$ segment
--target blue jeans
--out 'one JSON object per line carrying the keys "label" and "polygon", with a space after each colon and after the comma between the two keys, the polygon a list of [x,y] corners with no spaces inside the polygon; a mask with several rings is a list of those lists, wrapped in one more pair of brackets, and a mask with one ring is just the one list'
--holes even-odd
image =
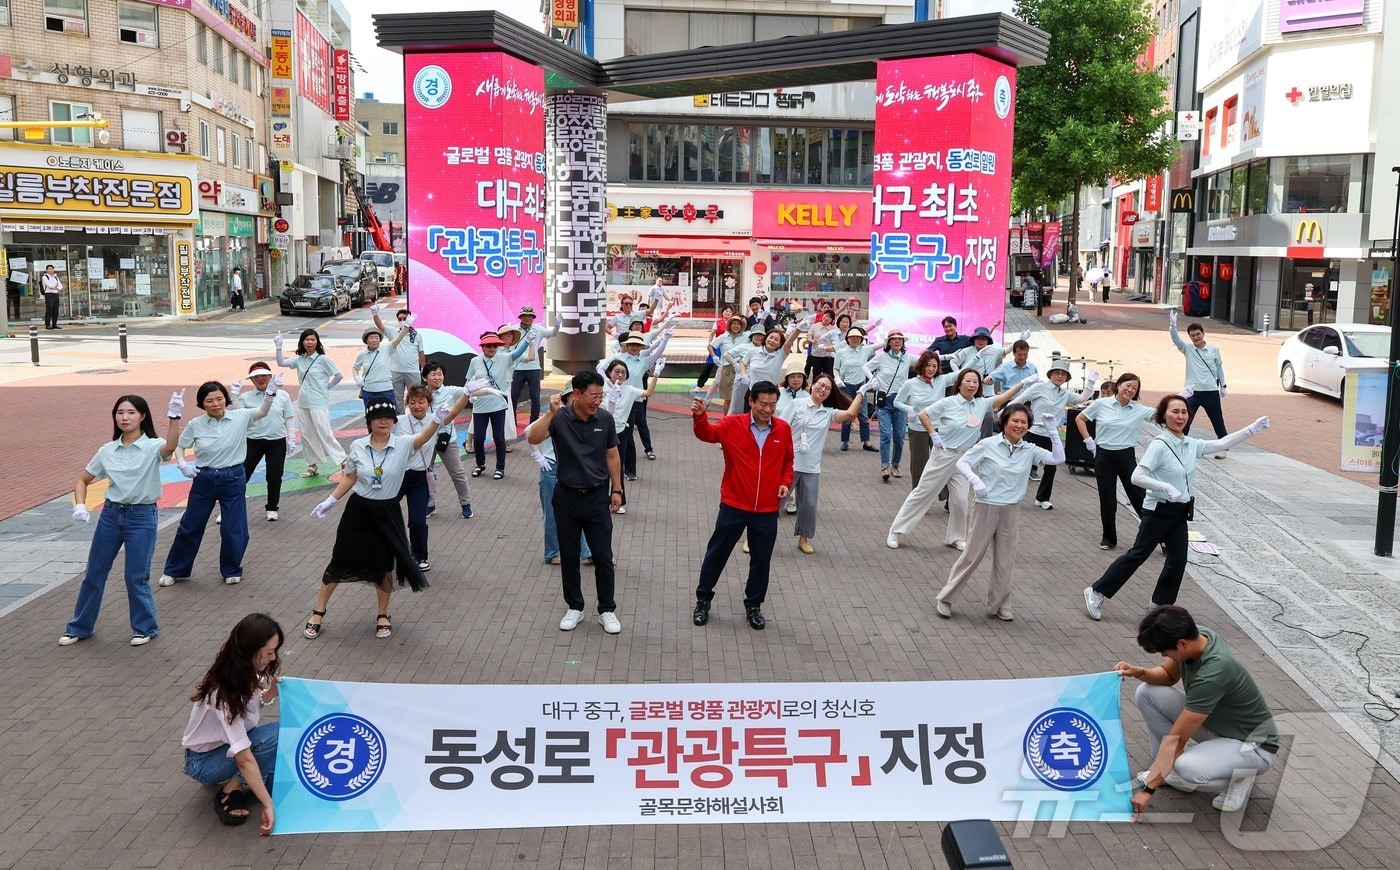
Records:
{"label": "blue jeans", "polygon": [[243,576],[242,562],[249,540],[245,495],[246,481],[242,464],[223,468],[201,468],[191,487],[185,512],[181,519],[164,567],[164,574],[181,579],[190,577],[206,526],[215,504],[219,504],[222,512],[220,560],[221,577]]}
{"label": "blue jeans", "polygon": [[[211,750],[200,752],[185,749],[185,773],[203,786],[220,786],[236,775],[240,776],[235,758],[227,756],[229,745],[225,744]],[[248,734],[251,741],[251,749],[257,762],[265,787],[270,791],[272,787],[278,741],[278,722],[266,722],[254,727]]]}
{"label": "blue jeans", "polygon": [[99,515],[97,525],[90,546],[86,570],[73,616],[65,631],[68,635],[85,638],[91,635],[99,613],[108,576],[121,547],[126,547],[125,576],[128,596],[130,624],[133,635],[153,637],[160,633],[150,583],[150,569],[155,544],[159,508],[154,504],[124,504],[107,501]]}
{"label": "blue jeans", "polygon": [[[870,443],[870,402],[862,402],[858,414],[859,433],[862,444]],[[842,444],[847,444],[849,441],[852,425],[848,422],[841,425],[840,438]],[[855,400],[857,385],[847,385],[840,388],[843,394],[849,399]]]}
{"label": "blue jeans", "polygon": [[892,406],[893,396],[889,400],[891,407],[876,409],[880,433],[880,453],[882,466],[899,465],[902,458],[904,443],[904,434],[907,427],[907,415],[902,411]]}
{"label": "blue jeans", "polygon": [[[557,482],[557,472],[554,467],[547,470],[541,469],[539,479],[539,491],[544,527],[544,558],[546,562],[561,556],[553,507],[553,497]],[[591,551],[585,538],[581,534],[581,559],[591,559]]]}

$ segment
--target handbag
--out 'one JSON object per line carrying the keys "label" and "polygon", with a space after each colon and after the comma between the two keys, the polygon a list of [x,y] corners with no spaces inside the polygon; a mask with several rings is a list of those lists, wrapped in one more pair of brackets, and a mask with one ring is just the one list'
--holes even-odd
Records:
{"label": "handbag", "polygon": [[440,454],[446,451],[453,438],[453,433],[446,430],[442,430],[437,433],[435,446],[434,448],[435,452]]}

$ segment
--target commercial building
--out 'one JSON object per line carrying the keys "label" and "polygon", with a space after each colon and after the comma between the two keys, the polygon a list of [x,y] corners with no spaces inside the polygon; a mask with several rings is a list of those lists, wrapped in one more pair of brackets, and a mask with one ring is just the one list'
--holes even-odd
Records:
{"label": "commercial building", "polygon": [[363,166],[365,195],[379,219],[388,230],[395,251],[404,251],[407,208],[405,171],[404,104],[377,101],[372,93],[367,93],[356,101],[356,120],[365,138]]}

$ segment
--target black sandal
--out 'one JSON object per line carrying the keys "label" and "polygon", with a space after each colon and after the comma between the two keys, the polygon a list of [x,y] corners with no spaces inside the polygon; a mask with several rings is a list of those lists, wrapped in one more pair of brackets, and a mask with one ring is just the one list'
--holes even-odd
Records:
{"label": "black sandal", "polygon": [[[215,809],[220,821],[226,826],[237,826],[246,823],[250,816],[246,807],[242,788],[229,792],[220,787],[215,799]],[[242,810],[246,813],[242,815],[236,814],[237,810]]]}
{"label": "black sandal", "polygon": [[[390,618],[388,614],[381,613],[376,616],[376,631],[375,636],[379,639],[387,639],[391,637],[393,632]],[[378,620],[386,621],[382,624]]]}
{"label": "black sandal", "polygon": [[[306,639],[317,639],[324,623],[313,623],[308,620],[305,625],[303,634]],[[324,618],[326,611],[313,610],[312,615]]]}
{"label": "black sandal", "polygon": [[480,477],[485,470],[485,466],[476,466],[470,473],[471,477]]}

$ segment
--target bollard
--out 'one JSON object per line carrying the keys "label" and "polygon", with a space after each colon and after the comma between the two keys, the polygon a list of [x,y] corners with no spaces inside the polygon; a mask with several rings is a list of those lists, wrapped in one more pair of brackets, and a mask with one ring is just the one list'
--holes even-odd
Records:
{"label": "bollard", "polygon": [[125,323],[121,323],[118,327],[119,350],[121,359],[123,363],[128,362],[127,333],[127,327]]}
{"label": "bollard", "polygon": [[1270,314],[1266,312],[1263,315],[1263,333],[1265,338],[1269,338],[1270,328]]}
{"label": "bollard", "polygon": [[29,333],[31,356],[31,360],[34,366],[40,366],[39,354],[38,331],[38,327],[30,324]]}

